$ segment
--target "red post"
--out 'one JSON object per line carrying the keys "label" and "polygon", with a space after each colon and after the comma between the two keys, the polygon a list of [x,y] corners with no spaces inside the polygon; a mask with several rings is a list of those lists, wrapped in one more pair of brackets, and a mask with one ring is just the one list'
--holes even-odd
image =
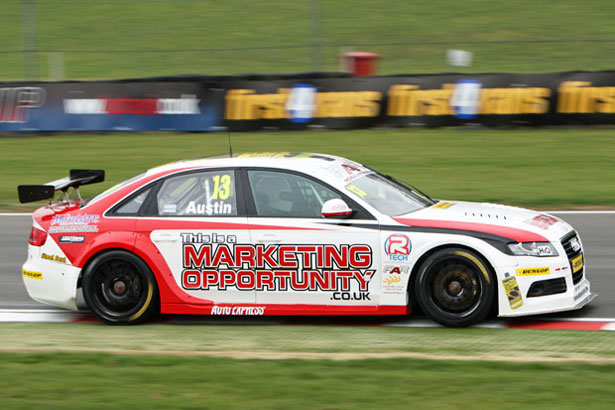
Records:
{"label": "red post", "polygon": [[380,55],[375,53],[365,52],[348,52],[343,54],[343,57],[346,62],[347,71],[357,76],[366,76],[375,75],[377,72],[376,62]]}

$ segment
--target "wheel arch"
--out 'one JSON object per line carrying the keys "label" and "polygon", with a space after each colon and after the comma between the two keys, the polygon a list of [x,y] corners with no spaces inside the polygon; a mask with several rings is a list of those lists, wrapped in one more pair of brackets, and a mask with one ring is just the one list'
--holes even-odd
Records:
{"label": "wheel arch", "polygon": [[416,280],[418,271],[426,260],[428,258],[433,254],[441,250],[451,248],[458,248],[467,250],[477,254],[486,262],[487,267],[493,278],[497,278],[495,270],[492,263],[484,253],[473,247],[463,244],[451,242],[451,243],[440,244],[429,249],[422,254],[412,268],[408,282],[406,291],[408,295],[408,299],[412,309],[416,309],[417,307],[415,298],[413,294],[414,284]]}

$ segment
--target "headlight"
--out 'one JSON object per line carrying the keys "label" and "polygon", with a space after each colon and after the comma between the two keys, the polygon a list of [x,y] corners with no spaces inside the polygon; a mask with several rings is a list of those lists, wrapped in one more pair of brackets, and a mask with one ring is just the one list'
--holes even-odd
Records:
{"label": "headlight", "polygon": [[545,257],[558,256],[558,253],[553,245],[549,242],[524,242],[520,243],[515,243],[507,245],[514,255],[521,256],[528,256]]}

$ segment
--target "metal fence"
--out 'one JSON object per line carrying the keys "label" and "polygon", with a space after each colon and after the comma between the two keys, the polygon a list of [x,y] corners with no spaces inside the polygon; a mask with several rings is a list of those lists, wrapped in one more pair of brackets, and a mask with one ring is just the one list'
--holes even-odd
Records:
{"label": "metal fence", "polygon": [[[308,0],[301,2],[243,2],[234,1],[215,3],[196,0],[161,1],[157,0],[5,0],[0,7],[0,36],[6,39],[0,51],[0,80],[32,80],[95,79],[186,74],[220,75],[254,73],[284,73],[314,71],[337,71],[343,68],[339,56],[348,51],[368,51],[380,54],[378,69],[380,74],[447,72],[538,72],[573,70],[602,70],[615,68],[615,40],[590,33],[582,38],[568,33],[565,26],[555,38],[551,33],[543,38],[518,32],[496,37],[467,35],[444,39],[434,34],[444,26],[435,26],[427,33],[425,27],[396,32],[395,25],[385,34],[382,26],[373,26],[374,14],[385,4],[396,4],[385,0],[363,3],[354,10],[348,10],[347,19],[327,0]],[[461,49],[473,53],[472,65],[452,67],[446,57],[450,49]],[[384,14],[391,19],[396,9]]]}

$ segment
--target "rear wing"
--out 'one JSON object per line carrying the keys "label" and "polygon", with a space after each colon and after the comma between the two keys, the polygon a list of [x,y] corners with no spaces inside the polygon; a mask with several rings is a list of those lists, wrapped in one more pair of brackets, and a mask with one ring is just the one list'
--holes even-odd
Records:
{"label": "rear wing", "polygon": [[76,191],[79,198],[81,198],[78,190],[79,186],[102,182],[104,181],[105,174],[105,170],[94,170],[74,169],[69,171],[69,177],[64,178],[50,182],[44,185],[19,185],[18,188],[19,199],[20,203],[27,203],[47,199],[52,199],[57,191],[61,191],[67,201],[68,197],[67,191],[72,188]]}

